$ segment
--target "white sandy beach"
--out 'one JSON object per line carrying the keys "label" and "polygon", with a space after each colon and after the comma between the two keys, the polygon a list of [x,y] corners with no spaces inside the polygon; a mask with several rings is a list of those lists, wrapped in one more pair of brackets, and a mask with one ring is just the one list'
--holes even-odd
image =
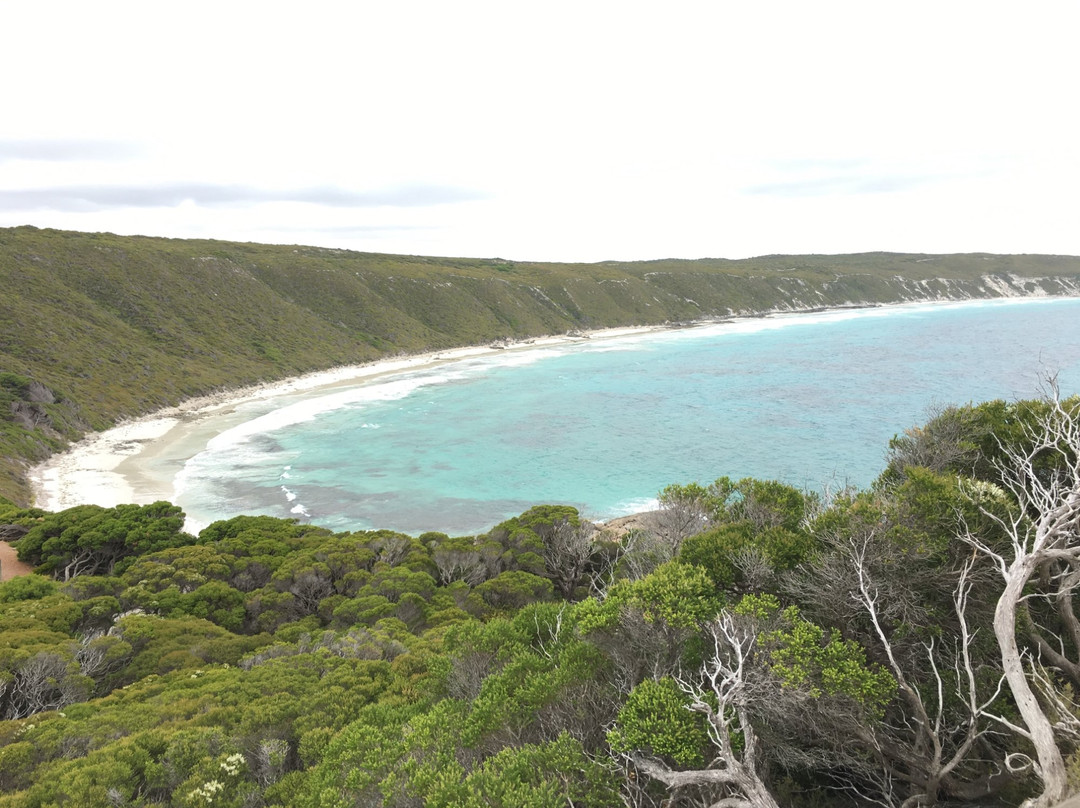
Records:
{"label": "white sandy beach", "polygon": [[88,436],[66,451],[33,468],[29,474],[36,506],[54,512],[85,503],[109,507],[124,503],[146,504],[160,500],[175,500],[175,477],[189,459],[203,450],[212,438],[248,418],[235,410],[242,404],[270,398],[311,393],[360,384],[389,375],[498,352],[528,350],[587,339],[600,340],[664,330],[662,326],[605,329],[581,334],[572,334],[417,354],[359,365],[336,368],[278,382],[187,400],[180,405],[124,422],[111,429]]}

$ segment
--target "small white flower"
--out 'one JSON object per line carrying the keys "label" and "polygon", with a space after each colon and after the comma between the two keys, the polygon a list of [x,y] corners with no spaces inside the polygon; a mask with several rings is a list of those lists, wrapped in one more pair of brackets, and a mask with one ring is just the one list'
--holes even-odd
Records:
{"label": "small white flower", "polygon": [[235,775],[239,773],[246,762],[244,756],[238,752],[228,756],[225,761],[221,763],[221,768],[227,773],[231,775]]}

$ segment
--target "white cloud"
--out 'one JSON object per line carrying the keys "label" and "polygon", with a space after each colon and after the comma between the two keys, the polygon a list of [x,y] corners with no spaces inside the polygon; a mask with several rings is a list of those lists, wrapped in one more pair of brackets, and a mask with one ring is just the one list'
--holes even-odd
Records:
{"label": "white cloud", "polygon": [[1080,252],[1080,236],[1068,222],[1071,194],[1080,178],[1071,105],[1078,9],[1072,2],[1000,3],[731,2],[712,0],[638,7],[614,2],[522,4],[488,2],[312,3],[25,3],[6,11],[0,66],[9,77],[0,132],[0,225],[24,224],[145,234],[314,243],[376,251],[568,260],[715,256],[878,249],[924,251]]}

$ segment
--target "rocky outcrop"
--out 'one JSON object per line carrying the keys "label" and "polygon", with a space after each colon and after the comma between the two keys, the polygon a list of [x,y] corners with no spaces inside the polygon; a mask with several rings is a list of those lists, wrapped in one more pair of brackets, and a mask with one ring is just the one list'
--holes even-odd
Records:
{"label": "rocky outcrop", "polygon": [[54,427],[49,410],[45,405],[56,404],[57,398],[53,391],[39,382],[7,374],[5,389],[11,399],[9,420],[29,430],[42,430],[51,437],[59,437],[59,433]]}
{"label": "rocky outcrop", "polygon": [[44,429],[54,434],[48,413],[39,404],[21,401],[16,401],[11,403],[11,420],[28,429]]}
{"label": "rocky outcrop", "polygon": [[21,538],[31,529],[28,526],[19,524],[0,524],[0,541],[7,542],[13,542]]}

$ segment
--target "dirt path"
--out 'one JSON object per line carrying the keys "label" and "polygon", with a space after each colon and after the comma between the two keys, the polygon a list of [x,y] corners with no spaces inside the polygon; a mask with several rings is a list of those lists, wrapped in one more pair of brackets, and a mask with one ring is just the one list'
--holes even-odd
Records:
{"label": "dirt path", "polygon": [[30,566],[17,560],[16,550],[6,542],[0,540],[0,581],[6,581],[16,576],[29,574],[33,571]]}

